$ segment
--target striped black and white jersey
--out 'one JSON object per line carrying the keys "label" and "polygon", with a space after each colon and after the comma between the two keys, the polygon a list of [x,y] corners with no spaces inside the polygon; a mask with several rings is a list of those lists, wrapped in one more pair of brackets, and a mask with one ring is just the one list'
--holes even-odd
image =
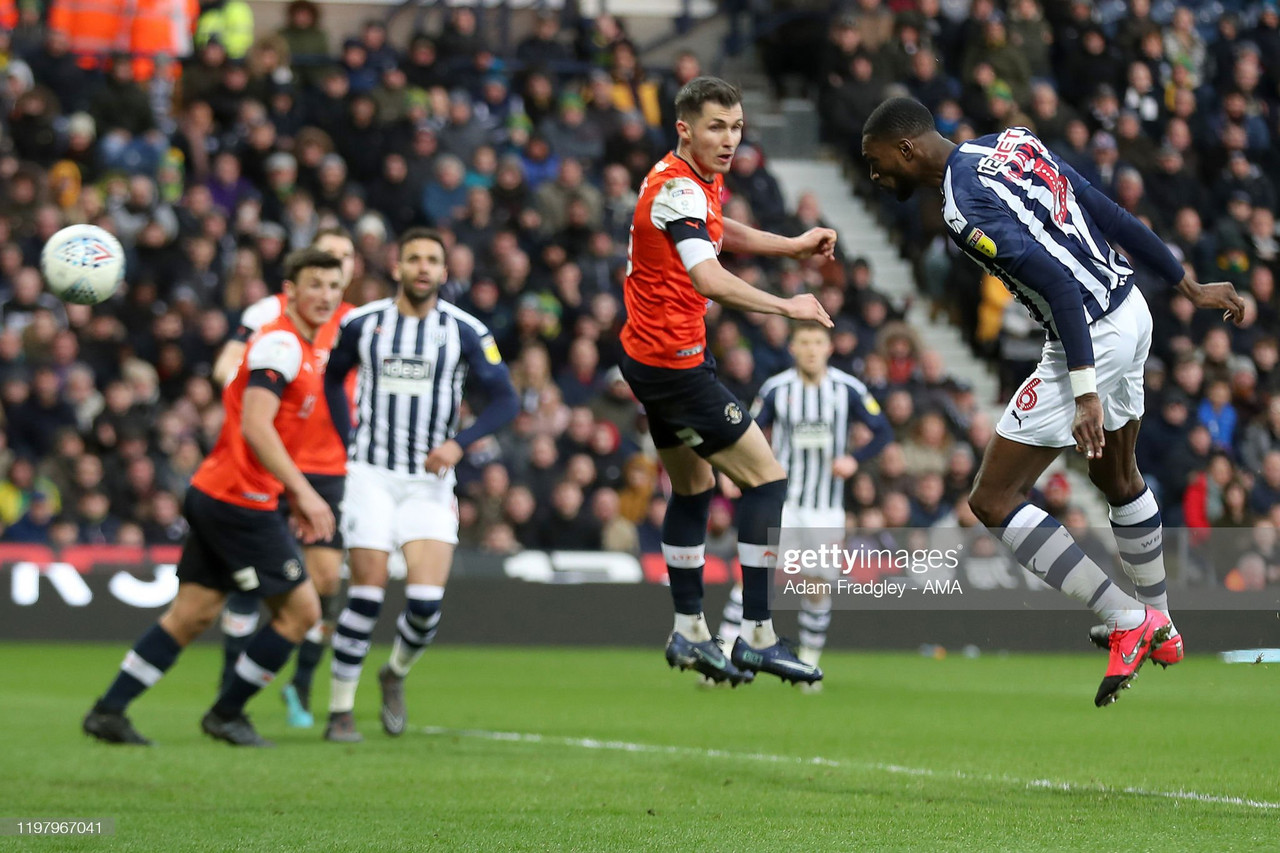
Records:
{"label": "striped black and white jersey", "polygon": [[1183,276],[1180,265],[1156,236],[1134,222],[1126,226],[1129,216],[1089,184],[1067,163],[1053,154],[1029,129],[1017,127],[959,144],[948,157],[942,185],[944,216],[950,238],[965,253],[1001,280],[1053,340],[1061,340],[1071,369],[1094,364],[1088,326],[1118,308],[1134,286],[1134,269],[1112,244],[1117,237],[1129,236],[1123,245],[1138,257],[1150,257],[1161,275],[1175,283]]}
{"label": "striped black and white jersey", "polygon": [[[442,300],[422,319],[401,314],[394,299],[382,299],[351,311],[345,319],[326,371],[326,396],[331,398],[331,411],[338,400],[334,395],[351,369],[358,369],[354,418],[346,407],[334,416],[335,424],[355,422],[348,444],[348,460],[403,473],[424,473],[423,463],[428,452],[452,438],[464,447],[503,426],[516,414],[516,393],[492,335],[480,320]],[[464,388],[469,374],[482,384],[490,402],[480,417],[463,431],[458,431]]]}
{"label": "striped black and white jersey", "polygon": [[[863,383],[848,373],[829,366],[820,381],[812,384],[806,383],[797,369],[791,368],[768,379],[763,385],[751,412],[762,428],[772,427],[772,445],[775,455],[788,474],[787,504],[806,509],[844,509],[844,479],[835,476],[831,468],[836,459],[850,454],[861,463],[877,454],[892,438],[892,431],[877,402]],[[850,452],[849,436],[852,425],[860,421],[872,429],[873,439],[857,451]]]}

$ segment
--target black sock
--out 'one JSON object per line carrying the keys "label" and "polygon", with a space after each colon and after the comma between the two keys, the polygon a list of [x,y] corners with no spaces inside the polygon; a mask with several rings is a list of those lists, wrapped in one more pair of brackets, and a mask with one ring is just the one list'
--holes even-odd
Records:
{"label": "black sock", "polygon": [[291,682],[297,691],[303,706],[309,710],[309,698],[315,671],[324,654],[325,648],[325,643],[306,639],[299,647],[295,672]]}
{"label": "black sock", "polygon": [[102,711],[121,713],[138,696],[156,683],[172,665],[181,651],[181,645],[159,625],[155,624],[144,633],[126,656],[115,679],[96,705]]}
{"label": "black sock", "polygon": [[273,679],[275,674],[285,665],[294,648],[294,644],[276,632],[272,625],[268,624],[254,637],[237,663],[231,685],[221,693],[213,707],[214,713],[225,719],[235,718],[243,712],[244,705],[260,690]]}
{"label": "black sock", "polygon": [[782,509],[787,490],[787,480],[779,480],[743,490],[737,509],[739,552],[743,581],[743,623],[771,619],[770,600],[773,574],[777,560],[777,532],[781,525]]}
{"label": "black sock", "polygon": [[704,549],[710,505],[714,489],[694,495],[673,494],[668,504],[663,523],[662,546],[668,570],[670,589],[676,613],[694,615],[702,613]]}
{"label": "black sock", "polygon": [[234,593],[228,597],[222,617],[223,644],[224,660],[220,681],[219,692],[225,691],[233,679],[235,664],[257,630],[259,622],[260,599],[256,596],[243,593]]}

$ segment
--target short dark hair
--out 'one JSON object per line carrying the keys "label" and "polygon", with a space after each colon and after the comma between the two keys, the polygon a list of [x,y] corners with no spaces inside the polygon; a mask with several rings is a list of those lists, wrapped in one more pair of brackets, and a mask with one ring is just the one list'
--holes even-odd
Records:
{"label": "short dark hair", "polygon": [[833,331],[821,323],[814,321],[798,321],[793,323],[791,330],[791,337],[794,337],[803,332],[810,331],[822,332],[826,337],[830,338]]}
{"label": "short dark hair", "polygon": [[285,260],[285,280],[296,282],[301,272],[308,268],[341,270],[341,262],[338,258],[327,252],[311,247],[292,252]]}
{"label": "short dark hair", "polygon": [[720,78],[705,76],[692,79],[681,88],[675,99],[676,114],[679,119],[688,122],[700,116],[704,103],[713,102],[725,107],[732,107],[741,103],[741,92],[737,87]]}
{"label": "short dark hair", "polygon": [[439,244],[443,250],[447,248],[443,235],[440,231],[424,227],[411,227],[401,234],[397,242],[397,249],[402,252],[405,246],[412,241],[425,239],[433,241]]}
{"label": "short dark hair", "polygon": [[907,97],[895,97],[882,102],[869,116],[863,128],[863,137],[875,140],[913,139],[936,129],[933,117],[928,108],[918,101]]}

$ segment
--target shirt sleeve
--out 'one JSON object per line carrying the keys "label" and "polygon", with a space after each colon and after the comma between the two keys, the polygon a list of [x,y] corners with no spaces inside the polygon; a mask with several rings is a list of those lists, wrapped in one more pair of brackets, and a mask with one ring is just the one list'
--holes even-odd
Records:
{"label": "shirt sleeve", "polygon": [[260,300],[247,308],[243,311],[237,329],[233,335],[233,339],[242,342],[248,342],[256,332],[268,323],[278,318],[281,312],[281,302],[276,296],[270,296]]}
{"label": "shirt sleeve", "polygon": [[689,177],[678,177],[666,181],[656,195],[651,208],[650,218],[653,225],[666,233],[673,242],[687,270],[692,270],[697,264],[717,257],[707,226],[709,210],[706,192]]}
{"label": "shirt sleeve", "polygon": [[1094,366],[1094,355],[1080,286],[1065,266],[1050,254],[1008,210],[994,200],[969,199],[964,201],[953,200],[954,208],[944,217],[952,240],[962,248],[983,256],[986,262],[1002,271],[1033,294],[1041,312],[1046,314],[1065,349],[1069,369]]}
{"label": "shirt sleeve", "polygon": [[865,424],[872,432],[871,440],[853,453],[853,457],[860,464],[878,455],[893,439],[893,431],[878,402],[868,389],[860,384],[848,386],[850,417]]}
{"label": "shirt sleeve", "polygon": [[324,375],[324,392],[335,430],[345,445],[348,441],[352,422],[349,399],[346,393],[345,382],[347,376],[359,360],[358,346],[363,323],[355,323],[344,323],[341,327],[337,341],[331,351]]}
{"label": "shirt sleeve", "polygon": [[463,448],[497,431],[514,419],[519,410],[519,399],[493,335],[485,327],[475,328],[466,322],[459,325],[462,353],[472,374],[485,390],[488,396],[488,404],[472,424],[458,433],[454,438]]}
{"label": "shirt sleeve", "polygon": [[250,372],[249,385],[256,387],[265,387],[278,395],[282,394],[285,387],[296,378],[301,368],[302,358],[302,347],[296,335],[284,330],[275,330],[255,339],[250,346],[247,358],[247,365]]}
{"label": "shirt sleeve", "polygon": [[[1108,238],[1126,250],[1138,261],[1153,270],[1170,285],[1175,285],[1182,281],[1185,274],[1181,264],[1162,240],[1144,224],[1101,192],[1091,186],[1072,169],[1068,174],[1074,187],[1078,179],[1084,188],[1076,188],[1076,197],[1082,209],[1089,215]],[[1064,165],[1064,171],[1071,168]]]}

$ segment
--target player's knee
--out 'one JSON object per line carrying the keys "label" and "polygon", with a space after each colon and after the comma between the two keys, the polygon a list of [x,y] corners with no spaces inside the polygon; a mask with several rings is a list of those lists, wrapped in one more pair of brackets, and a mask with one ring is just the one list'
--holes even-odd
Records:
{"label": "player's knee", "polygon": [[305,553],[307,571],[317,592],[322,598],[336,595],[341,587],[340,569],[341,565],[341,552],[331,548],[308,548]]}
{"label": "player's knee", "polygon": [[293,642],[300,642],[311,628],[320,620],[321,610],[318,597],[314,595],[298,595],[294,594],[276,615],[272,625],[278,633]]}
{"label": "player's knee", "polygon": [[780,510],[786,499],[788,482],[783,474],[781,478],[775,479],[742,489],[743,497],[769,505],[776,504]]}

